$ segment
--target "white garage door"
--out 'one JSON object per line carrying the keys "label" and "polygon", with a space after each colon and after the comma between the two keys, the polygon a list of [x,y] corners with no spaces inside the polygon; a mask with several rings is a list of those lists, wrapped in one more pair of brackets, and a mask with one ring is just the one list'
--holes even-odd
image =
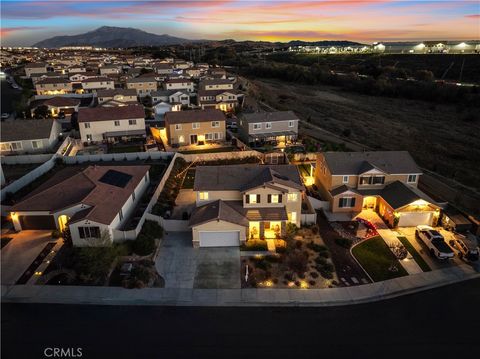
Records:
{"label": "white garage door", "polygon": [[431,225],[432,221],[432,213],[416,212],[404,212],[406,213],[401,213],[398,225],[400,227],[405,227],[421,225]]}
{"label": "white garage door", "polygon": [[200,247],[222,247],[239,246],[239,231],[232,231],[214,232],[200,231],[199,234]]}

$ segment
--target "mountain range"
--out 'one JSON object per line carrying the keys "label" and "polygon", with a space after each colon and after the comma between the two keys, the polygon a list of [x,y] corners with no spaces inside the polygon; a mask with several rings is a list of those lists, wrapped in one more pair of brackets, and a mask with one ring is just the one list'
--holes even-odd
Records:
{"label": "mountain range", "polygon": [[[67,46],[90,46],[110,48],[123,48],[143,46],[154,46],[179,45],[193,42],[197,43],[201,42],[218,43],[219,45],[238,44],[239,42],[229,39],[219,41],[199,40],[192,40],[171,36],[166,34],[160,35],[149,33],[145,31],[133,28],[103,26],[92,31],[81,34],[68,36],[56,36],[36,43],[32,46],[42,48],[57,48]],[[241,43],[263,45],[270,47],[277,45],[297,46],[302,45],[327,46],[351,46],[362,45],[358,43],[347,41],[318,41],[310,42],[295,40],[287,43],[260,41],[242,41]]]}
{"label": "mountain range", "polygon": [[69,36],[56,36],[36,43],[32,46],[42,48],[56,48],[66,46],[89,46],[113,48],[123,48],[141,46],[150,46],[177,45],[194,41],[164,34],[160,35],[149,33],[138,29],[130,28],[104,26],[86,33]]}

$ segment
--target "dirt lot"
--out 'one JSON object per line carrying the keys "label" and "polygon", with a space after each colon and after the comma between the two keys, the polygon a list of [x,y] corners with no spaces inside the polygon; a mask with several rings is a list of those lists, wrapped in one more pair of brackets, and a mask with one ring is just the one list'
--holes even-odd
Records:
{"label": "dirt lot", "polygon": [[480,155],[480,121],[463,121],[463,111],[454,106],[438,105],[418,101],[362,95],[345,92],[326,86],[316,86],[298,85],[277,80],[255,80],[250,82],[250,94],[279,110],[293,110],[304,120],[327,130],[375,149],[396,150],[408,150],[421,166],[458,181],[466,185],[480,190],[478,179],[480,175],[480,168],[476,162]]}

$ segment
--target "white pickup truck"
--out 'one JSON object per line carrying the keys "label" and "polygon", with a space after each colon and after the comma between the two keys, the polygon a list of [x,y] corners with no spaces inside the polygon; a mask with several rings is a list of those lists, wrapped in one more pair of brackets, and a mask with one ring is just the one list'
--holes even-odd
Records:
{"label": "white pickup truck", "polygon": [[416,229],[416,234],[425,244],[429,249],[432,255],[439,259],[450,259],[454,257],[454,253],[450,247],[446,243],[443,236],[439,232],[435,230],[431,227],[426,225],[419,225]]}

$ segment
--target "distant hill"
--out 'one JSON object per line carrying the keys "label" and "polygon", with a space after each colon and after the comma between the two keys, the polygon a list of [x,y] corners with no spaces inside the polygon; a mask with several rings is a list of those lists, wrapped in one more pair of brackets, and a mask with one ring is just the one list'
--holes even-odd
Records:
{"label": "distant hill", "polygon": [[298,40],[294,40],[287,43],[286,44],[290,46],[320,46],[325,47],[329,46],[342,47],[347,47],[349,46],[354,47],[359,46],[363,46],[365,45],[360,43],[351,41],[341,40],[342,41],[332,40],[316,41],[310,42]]}
{"label": "distant hill", "polygon": [[34,47],[45,48],[56,48],[66,46],[91,46],[115,48],[121,48],[141,46],[151,46],[174,45],[192,42],[191,40],[170,36],[165,34],[161,35],[152,34],[138,29],[130,28],[114,27],[104,26],[94,30],[83,34],[68,36],[56,36],[39,42],[33,45]]}

